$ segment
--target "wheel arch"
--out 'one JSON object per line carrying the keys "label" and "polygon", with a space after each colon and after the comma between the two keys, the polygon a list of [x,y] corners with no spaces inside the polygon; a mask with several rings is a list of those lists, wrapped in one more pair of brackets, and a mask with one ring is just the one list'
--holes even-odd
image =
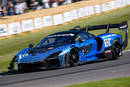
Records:
{"label": "wheel arch", "polygon": [[[68,61],[70,61],[70,57],[71,53],[76,52],[78,53],[80,49],[78,47],[74,47],[69,51],[71,52],[68,52],[65,56],[65,66],[63,67],[69,67],[74,65],[69,64],[69,65],[67,64],[71,62]],[[79,53],[78,55],[78,61],[79,59]]]}
{"label": "wheel arch", "polygon": [[118,37],[116,38],[114,38],[113,43],[118,42],[119,42],[119,43],[121,47],[122,41],[122,39]]}
{"label": "wheel arch", "polygon": [[[112,45],[113,48],[114,44],[116,46],[117,44],[118,46],[118,50],[115,51],[112,47],[112,58],[112,59],[116,59],[123,54],[122,51],[122,45],[120,41],[120,38],[115,38]],[[120,45],[118,45],[118,44],[119,44]],[[121,53],[121,54],[120,55],[120,53]]]}
{"label": "wheel arch", "polygon": [[70,52],[74,51],[79,52],[80,49],[77,47],[75,47],[71,49]]}

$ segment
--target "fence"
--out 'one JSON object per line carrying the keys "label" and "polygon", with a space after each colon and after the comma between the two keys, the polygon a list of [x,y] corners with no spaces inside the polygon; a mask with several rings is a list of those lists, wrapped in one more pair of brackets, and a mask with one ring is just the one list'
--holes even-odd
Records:
{"label": "fence", "polygon": [[20,33],[30,31],[37,29],[43,28],[49,26],[57,25],[72,21],[76,19],[78,19],[84,17],[90,16],[95,14],[99,14],[100,13],[105,12],[119,8],[130,5],[130,0],[115,0],[107,1],[103,0],[104,2],[97,3],[95,4],[91,3],[91,5],[82,7],[83,8],[74,9],[70,11],[58,13],[57,14],[45,16],[41,17],[41,16],[35,18],[25,19],[21,20],[23,21],[18,21],[6,24],[0,24],[0,37],[2,37],[6,36]]}

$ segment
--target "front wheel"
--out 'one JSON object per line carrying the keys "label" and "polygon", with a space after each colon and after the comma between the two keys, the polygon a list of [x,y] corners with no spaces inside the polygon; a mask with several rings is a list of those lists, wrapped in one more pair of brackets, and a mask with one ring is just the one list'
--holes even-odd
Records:
{"label": "front wheel", "polygon": [[66,67],[68,67],[77,66],[79,61],[79,59],[78,52],[76,51],[71,51],[66,57],[66,62],[65,60]]}
{"label": "front wheel", "polygon": [[18,72],[24,72],[24,69],[22,64],[18,64]]}

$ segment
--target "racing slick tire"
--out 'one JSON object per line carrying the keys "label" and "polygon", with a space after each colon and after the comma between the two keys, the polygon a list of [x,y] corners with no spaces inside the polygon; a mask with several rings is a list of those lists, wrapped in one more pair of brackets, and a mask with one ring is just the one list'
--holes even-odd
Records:
{"label": "racing slick tire", "polygon": [[115,40],[114,41],[112,47],[112,51],[111,49],[112,53],[112,59],[119,59],[117,58],[123,54],[122,52],[122,48],[118,39],[117,39]]}
{"label": "racing slick tire", "polygon": [[66,56],[65,63],[66,67],[71,67],[79,65],[79,58],[78,51],[74,51],[76,50],[72,51]]}
{"label": "racing slick tire", "polygon": [[26,71],[23,66],[22,64],[18,64],[18,72],[22,72],[21,73]]}
{"label": "racing slick tire", "polygon": [[[23,73],[21,72],[25,72],[25,69],[22,64],[18,64],[17,57],[15,55],[11,62],[9,68],[8,66],[9,71],[11,71],[12,72],[18,70],[16,71]],[[17,69],[15,69],[15,67],[17,64]]]}

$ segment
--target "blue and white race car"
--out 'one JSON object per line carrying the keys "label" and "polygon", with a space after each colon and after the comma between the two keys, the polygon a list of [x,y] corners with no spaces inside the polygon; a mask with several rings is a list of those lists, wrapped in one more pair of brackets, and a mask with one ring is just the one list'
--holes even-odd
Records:
{"label": "blue and white race car", "polygon": [[[80,29],[80,27],[75,27],[75,29],[68,31],[59,32],[54,34],[52,34],[46,37],[42,40],[34,47],[31,44],[29,47],[22,50],[18,53],[16,55],[13,59],[10,65],[9,69],[13,69],[15,60],[17,62],[18,70],[19,71],[23,71],[32,69],[37,68],[44,68],[61,67],[65,67],[76,66],[76,65],[90,61],[92,61],[105,58],[116,58],[122,55],[122,50],[126,48],[128,43],[128,26],[127,22],[123,22],[120,24],[112,24],[93,26],[87,26],[86,28]],[[115,29],[115,28],[119,28],[119,30],[121,30],[125,32],[125,39],[123,42],[122,35],[117,34],[113,33],[109,33],[109,30],[110,28]],[[96,36],[87,32],[90,30],[97,30],[99,29],[106,29],[106,32],[102,34]]]}

